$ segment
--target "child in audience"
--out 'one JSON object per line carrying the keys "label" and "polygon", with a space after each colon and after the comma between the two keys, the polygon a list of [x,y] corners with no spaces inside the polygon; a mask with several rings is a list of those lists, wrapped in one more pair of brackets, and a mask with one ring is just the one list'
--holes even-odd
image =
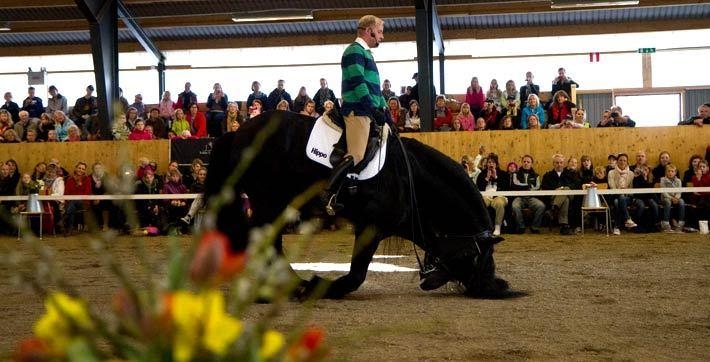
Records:
{"label": "child in audience", "polygon": [[[676,231],[682,231],[685,224],[685,202],[681,197],[681,192],[666,192],[661,194],[661,198],[663,206],[663,219],[661,223],[662,230],[667,232],[671,231],[670,217],[671,215],[671,209],[673,205],[677,206],[678,214],[678,221],[676,224]],[[677,176],[677,167],[673,164],[668,163],[665,168],[665,176],[660,178],[660,188],[679,188],[683,186],[682,181]]]}
{"label": "child in audience", "polygon": [[461,126],[462,130],[473,131],[475,127],[475,120],[474,116],[471,112],[470,105],[467,103],[463,103],[461,106],[460,112],[457,116],[456,119],[460,121]]}
{"label": "child in audience", "polygon": [[446,106],[445,102],[445,98],[442,94],[436,97],[436,103],[434,111],[435,120],[434,121],[434,129],[441,131],[446,131],[451,130],[452,126],[453,117],[450,109]]}
{"label": "child in audience", "polygon": [[[655,198],[657,194],[651,193],[646,194],[634,194],[634,205],[636,206],[635,219],[641,224],[639,228],[647,228],[657,223],[659,216],[659,208]],[[654,188],[654,179],[650,168],[646,165],[639,165],[634,169],[633,188],[636,189],[642,189],[646,188],[650,189]],[[651,219],[645,218],[643,217],[647,207]]]}
{"label": "child in audience", "polygon": [[592,180],[594,183],[599,184],[605,184],[608,182],[607,177],[607,169],[603,166],[598,166],[594,168],[594,176]]}

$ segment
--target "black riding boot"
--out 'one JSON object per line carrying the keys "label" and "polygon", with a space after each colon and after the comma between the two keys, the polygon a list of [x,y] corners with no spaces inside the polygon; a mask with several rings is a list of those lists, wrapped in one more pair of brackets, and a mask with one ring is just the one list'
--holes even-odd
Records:
{"label": "black riding boot", "polygon": [[343,204],[337,204],[336,201],[338,190],[344,178],[352,168],[354,165],[354,160],[352,156],[347,155],[334,167],[327,185],[325,191],[327,194],[327,201],[326,210],[328,214],[332,216],[335,215],[336,211],[342,208]]}

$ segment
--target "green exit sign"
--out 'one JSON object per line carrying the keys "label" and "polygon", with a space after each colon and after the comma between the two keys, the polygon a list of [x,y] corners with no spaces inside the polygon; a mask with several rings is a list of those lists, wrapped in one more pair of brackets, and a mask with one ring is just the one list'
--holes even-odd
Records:
{"label": "green exit sign", "polygon": [[644,54],[647,53],[654,53],[656,52],[656,48],[639,48],[637,52],[640,53]]}

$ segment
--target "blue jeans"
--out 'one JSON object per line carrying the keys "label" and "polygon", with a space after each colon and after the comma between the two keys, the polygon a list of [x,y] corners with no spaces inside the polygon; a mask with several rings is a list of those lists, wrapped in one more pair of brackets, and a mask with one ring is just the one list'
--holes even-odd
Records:
{"label": "blue jeans", "polygon": [[533,210],[534,214],[531,229],[539,229],[541,224],[543,215],[545,210],[545,204],[539,199],[532,197],[517,197],[512,202],[511,206],[517,225],[518,229],[524,229],[525,227],[524,221],[522,213],[522,208],[528,207]]}
{"label": "blue jeans", "polygon": [[[671,199],[667,198],[663,198],[663,210],[664,214],[663,221],[669,221],[672,208],[672,204]],[[678,212],[678,221],[685,221],[685,202],[683,199],[679,199],[677,206]]]}
{"label": "blue jeans", "polygon": [[614,199],[615,213],[615,220],[617,227],[621,227],[630,217],[628,210],[628,205],[632,198],[628,195],[619,195]]}
{"label": "blue jeans", "polygon": [[652,216],[652,220],[654,224],[658,221],[659,212],[659,208],[657,203],[654,199],[646,198],[640,199],[638,198],[634,200],[634,204],[636,208],[636,212],[635,214],[637,223],[641,223],[643,219],[643,215],[645,208],[644,206],[648,206]]}

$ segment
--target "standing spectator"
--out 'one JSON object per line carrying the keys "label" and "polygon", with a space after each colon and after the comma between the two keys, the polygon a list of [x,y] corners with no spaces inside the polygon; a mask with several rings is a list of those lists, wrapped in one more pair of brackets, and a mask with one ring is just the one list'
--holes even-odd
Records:
{"label": "standing spectator", "polygon": [[5,110],[10,114],[13,123],[19,121],[19,113],[20,109],[18,104],[12,101],[12,93],[7,91],[4,95],[5,102],[0,108],[0,109]]}
{"label": "standing spectator", "polygon": [[15,123],[13,128],[16,134],[17,134],[18,140],[25,141],[26,139],[26,131],[31,128],[36,129],[39,122],[39,118],[30,118],[29,114],[26,110],[19,111],[19,121]]}
{"label": "standing spectator", "polygon": [[620,106],[615,105],[610,108],[609,119],[607,120],[603,119],[598,125],[598,127],[635,127],[635,122],[629,117],[623,114],[622,109]]}
{"label": "standing spectator", "polygon": [[[494,153],[489,153],[487,161],[486,169],[481,171],[477,178],[476,183],[479,190],[491,192],[500,191],[508,191],[508,186],[510,183],[510,175],[499,167],[498,156]],[[483,200],[486,207],[490,207],[494,209],[494,230],[493,235],[498,236],[501,232],[501,227],[505,214],[505,207],[508,202],[507,198],[503,196],[484,196]]]}
{"label": "standing spectator", "polygon": [[436,97],[434,113],[434,129],[440,131],[447,131],[451,130],[452,126],[453,117],[450,109],[446,106],[445,99],[444,95],[440,95]]}
{"label": "standing spectator", "polygon": [[189,113],[185,116],[188,122],[192,128],[191,133],[194,137],[199,138],[203,138],[208,137],[207,125],[204,113],[198,111],[198,107],[196,103],[189,106]]}
{"label": "standing spectator", "polygon": [[266,94],[260,91],[260,82],[256,81],[253,81],[251,87],[252,93],[248,96],[246,106],[248,110],[252,106],[254,101],[257,100],[261,101],[262,106],[268,102],[268,98]]}
{"label": "standing spectator", "polygon": [[145,122],[145,128],[150,127],[155,138],[160,139],[165,139],[167,136],[167,131],[166,118],[162,117],[160,113],[159,109],[154,107],[149,112],[148,118]]}
{"label": "standing spectator", "polygon": [[[419,90],[418,83],[418,73],[414,73],[412,77],[412,78],[415,82],[415,84],[411,89],[409,93],[409,100],[414,99],[421,103],[420,100]],[[436,98],[436,89],[432,82],[431,96],[431,100]]]}
{"label": "standing spectator", "polygon": [[[207,131],[207,135],[202,136],[197,133],[197,127],[196,130],[195,136],[200,137],[220,137],[223,133],[223,127],[228,104],[228,96],[224,93],[220,83],[215,83],[213,87],[213,93],[209,94],[206,106],[207,106],[206,123]],[[195,126],[194,121],[192,126]]]}
{"label": "standing spectator", "polygon": [[[511,206],[515,219],[517,227],[517,233],[522,234],[525,232],[525,225],[522,212],[522,208],[530,208],[533,212],[533,220],[530,228],[532,233],[536,234],[540,233],[540,228],[545,208],[545,203],[536,197],[530,196],[519,196],[513,200]],[[529,155],[524,155],[522,159],[522,164],[520,169],[512,175],[512,189],[516,191],[532,191],[539,190],[540,186],[540,177],[533,167],[533,157]]]}
{"label": "standing spectator", "polygon": [[[91,178],[86,174],[87,166],[84,162],[79,162],[75,167],[74,172],[72,175],[66,178],[64,195],[91,195]],[[76,223],[76,215],[77,211],[83,211],[87,209],[87,205],[85,201],[77,200],[67,200],[65,208],[64,219],[65,234],[73,234]]]}
{"label": "standing spectator", "polygon": [[662,151],[659,155],[658,159],[659,164],[653,168],[652,173],[655,180],[659,180],[666,175],[666,166],[671,163],[671,157],[669,151]]}
{"label": "standing spectator", "polygon": [[705,124],[710,124],[710,102],[700,105],[697,110],[698,114],[690,117],[686,120],[678,123],[680,125],[695,125],[701,127]]}
{"label": "standing spectator", "polygon": [[486,100],[485,93],[481,87],[480,88],[479,82],[477,77],[472,77],[470,85],[467,89],[466,93],[465,102],[469,104],[473,114],[479,114],[483,108]]}
{"label": "standing spectator", "polygon": [[462,129],[468,131],[473,131],[475,128],[475,120],[474,116],[471,111],[469,104],[464,102],[461,106],[460,112],[457,114],[456,119],[459,120]]}
{"label": "standing spectator", "polygon": [[[529,95],[534,94],[538,97],[538,104],[539,102],[539,96],[540,92],[539,90],[539,86],[533,83],[534,76],[533,76],[532,72],[528,71],[526,75],[525,85],[521,86],[519,92],[521,101],[529,102]],[[540,119],[544,122],[541,123],[545,123],[543,119]]]}
{"label": "standing spectator", "polygon": [[489,89],[486,93],[486,98],[488,98],[493,99],[496,106],[496,107],[500,107],[500,99],[503,98],[503,93],[499,88],[499,87],[498,83],[496,79],[492,79],[489,86]]}
{"label": "standing spectator", "polygon": [[129,108],[135,108],[137,111],[137,117],[145,119],[146,112],[144,103],[143,102],[143,98],[141,94],[136,94],[134,97],[134,103],[130,105],[129,104]]}
{"label": "standing spectator", "polygon": [[74,122],[76,124],[81,128],[85,125],[89,118],[98,114],[98,102],[97,98],[93,96],[94,89],[93,85],[86,86],[86,92],[84,96],[77,99],[76,101],[70,117]]}
{"label": "standing spectator", "polygon": [[[658,204],[655,198],[657,194],[651,193],[647,194],[634,194],[635,218],[641,225],[637,227],[637,231],[643,231],[651,229],[659,220],[659,211]],[[633,188],[636,189],[654,189],[654,179],[650,168],[644,164],[636,167],[634,171]],[[643,217],[646,209],[647,206],[650,214],[650,219]]]}
{"label": "standing spectator", "polygon": [[391,89],[391,82],[387,79],[385,79],[382,85],[382,95],[385,99],[389,99],[392,97],[396,97],[396,94]]}
{"label": "standing spectator", "polygon": [[403,131],[406,121],[406,111],[400,107],[399,100],[396,96],[388,98],[388,105],[391,118],[395,125],[399,131]]}
{"label": "standing spectator", "polygon": [[29,113],[30,118],[39,118],[42,113],[44,112],[44,108],[42,100],[39,97],[35,96],[35,88],[31,86],[28,89],[28,95],[23,102],[22,109]]}
{"label": "standing spectator", "polygon": [[419,110],[419,103],[415,100],[409,100],[409,109],[406,113],[405,126],[405,132],[417,132],[421,130],[421,122]]}
{"label": "standing spectator", "polygon": [[579,87],[579,84],[574,81],[566,75],[566,70],[561,66],[558,70],[558,75],[552,82],[552,88],[551,93],[555,94],[556,92],[561,90],[566,92],[568,95],[572,93],[571,91],[572,85]]}
{"label": "standing spectator", "polygon": [[552,102],[549,107],[549,118],[548,127],[551,127],[552,125],[563,124],[567,121],[573,119],[573,113],[572,109],[577,107],[574,103],[569,100],[569,95],[565,91],[561,90],[554,93]]}
{"label": "standing spectator", "polygon": [[191,82],[186,82],[184,86],[184,91],[179,94],[176,103],[174,107],[182,109],[184,114],[188,113],[189,108],[191,104],[197,104],[197,95],[191,91]]}
{"label": "standing spectator", "polygon": [[312,99],[310,97],[307,93],[306,87],[302,86],[299,90],[299,91],[296,97],[294,98],[292,106],[292,110],[297,113],[300,113],[305,107],[306,102]]}
{"label": "standing spectator", "polygon": [[[399,97],[400,104],[404,105],[408,105],[412,99],[411,96],[412,86],[407,86],[402,88],[403,92],[402,93]],[[417,99],[417,103],[418,105],[418,101]]]}
{"label": "standing spectator", "polygon": [[[171,95],[170,91],[165,90],[163,94],[161,99],[159,103],[159,116],[163,118],[166,121],[170,121],[173,115],[173,111],[175,108],[175,102],[171,99]],[[152,108],[151,111],[152,114]],[[163,138],[165,137],[160,137]]]}
{"label": "standing spectator", "polygon": [[70,119],[61,111],[54,111],[54,130],[56,131],[57,139],[60,141],[67,141],[69,134],[68,130],[70,126],[75,125],[75,123]]}
{"label": "standing spectator", "polygon": [[289,93],[284,89],[284,85],[285,81],[280,78],[277,82],[277,86],[269,95],[267,100],[267,104],[265,106],[265,110],[271,110],[276,109],[276,106],[283,100],[287,101],[288,105],[289,105],[289,109],[293,107],[291,106],[292,102],[292,99]]}
{"label": "standing spectator", "polygon": [[[577,183],[577,179],[575,173],[565,167],[565,156],[556,153],[553,157],[553,169],[544,174],[541,185],[541,190],[567,190],[580,188]],[[550,204],[552,209],[558,213],[558,221],[560,225],[560,234],[565,235],[570,235],[574,232],[570,225],[569,219],[570,204],[572,204],[573,198],[571,195],[555,195],[550,198]]]}
{"label": "standing spectator", "polygon": [[543,108],[540,103],[539,96],[533,93],[528,96],[526,100],[526,104],[521,113],[520,129],[528,129],[528,117],[532,114],[537,114],[538,122],[543,128],[545,124],[545,112]]}
{"label": "standing spectator", "polygon": [[[634,173],[628,168],[628,154],[622,153],[617,156],[615,168],[609,171],[608,176],[608,185],[609,189],[629,189],[633,188]],[[619,226],[622,225],[629,229],[637,227],[637,225],[631,218],[627,207],[631,201],[631,196],[627,194],[616,195],[613,202],[615,210],[616,227],[612,230],[614,235],[620,235],[620,230]]]}
{"label": "standing spectator", "polygon": [[[680,192],[665,192],[661,194],[661,199],[663,207],[663,219],[661,222],[661,229],[666,232],[671,230],[670,218],[671,216],[672,206],[676,206],[678,213],[678,221],[676,224],[676,231],[682,231],[685,224],[685,202],[682,198]],[[669,162],[665,168],[665,175],[660,178],[660,188],[679,188],[683,187],[682,181],[677,176],[677,167]]]}
{"label": "standing spectator", "polygon": [[340,114],[340,107],[338,101],[333,92],[328,86],[327,80],[324,78],[320,78],[320,87],[318,91],[314,95],[313,99],[315,103],[315,109],[317,113],[321,114],[325,114],[325,109],[324,105],[327,100],[332,101],[333,105],[338,111]]}
{"label": "standing spectator", "polygon": [[[704,192],[696,192],[691,195],[691,202],[696,206],[698,215],[697,216],[699,220],[707,220],[710,215],[710,193]],[[707,160],[700,160],[691,181],[694,187],[710,187],[710,176]]]}
{"label": "standing spectator", "polygon": [[48,88],[48,92],[51,97],[47,102],[47,106],[44,112],[51,113],[58,110],[62,110],[65,114],[68,113],[68,109],[67,100],[64,96],[59,93],[57,88],[53,84]]}
{"label": "standing spectator", "polygon": [[124,97],[122,88],[120,86],[119,89],[119,102],[121,106],[121,111],[126,114],[129,107],[129,104],[126,98]]}

